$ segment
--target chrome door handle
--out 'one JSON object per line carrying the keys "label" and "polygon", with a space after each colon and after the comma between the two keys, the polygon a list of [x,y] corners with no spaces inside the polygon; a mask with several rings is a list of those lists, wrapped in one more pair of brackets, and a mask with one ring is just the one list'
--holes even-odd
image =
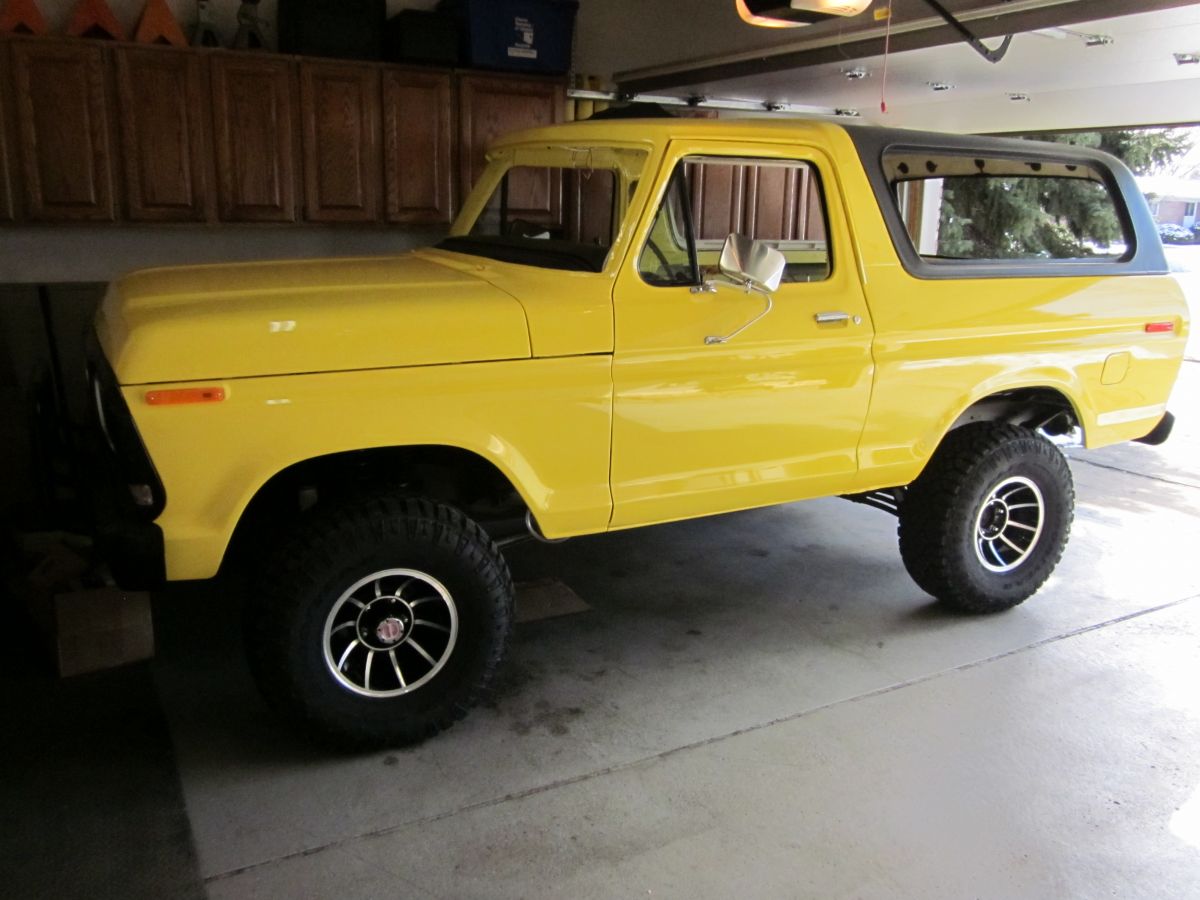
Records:
{"label": "chrome door handle", "polygon": [[[834,325],[840,322],[850,322],[850,313],[846,312],[819,312],[813,317],[818,325]],[[863,323],[863,318],[857,315],[854,319],[854,324],[858,325]]]}

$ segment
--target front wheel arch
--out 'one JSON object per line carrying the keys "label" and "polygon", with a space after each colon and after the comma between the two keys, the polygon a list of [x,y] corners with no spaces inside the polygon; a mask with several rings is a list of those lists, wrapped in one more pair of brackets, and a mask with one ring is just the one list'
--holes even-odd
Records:
{"label": "front wheel arch", "polygon": [[497,508],[512,506],[514,518],[523,517],[529,505],[514,481],[491,461],[474,452],[450,445],[383,446],[345,451],[305,459],[283,468],[260,485],[240,513],[224,554],[222,568],[238,566],[243,560],[256,558],[270,548],[261,546],[310,507],[323,501],[367,492],[400,489],[460,508],[480,520],[476,506],[485,502]]}

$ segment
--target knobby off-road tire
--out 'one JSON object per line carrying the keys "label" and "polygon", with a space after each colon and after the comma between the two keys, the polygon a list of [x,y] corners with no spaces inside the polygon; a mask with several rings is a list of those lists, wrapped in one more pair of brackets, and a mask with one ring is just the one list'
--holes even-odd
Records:
{"label": "knobby off-road tire", "polygon": [[1074,489],[1070,470],[1060,449],[1027,428],[991,423],[975,423],[958,428],[947,436],[921,475],[908,489],[900,511],[899,540],[902,559],[913,580],[925,591],[949,606],[973,613],[999,612],[1017,605],[1035,593],[1054,570],[1065,547],[1073,517]]}
{"label": "knobby off-road tire", "polygon": [[496,547],[479,526],[452,507],[420,499],[388,496],[346,502],[327,510],[314,510],[263,568],[247,601],[245,632],[250,667],[268,703],[326,741],[352,749],[416,743],[450,726],[483,696],[500,664],[512,626],[513,585],[508,567]]}

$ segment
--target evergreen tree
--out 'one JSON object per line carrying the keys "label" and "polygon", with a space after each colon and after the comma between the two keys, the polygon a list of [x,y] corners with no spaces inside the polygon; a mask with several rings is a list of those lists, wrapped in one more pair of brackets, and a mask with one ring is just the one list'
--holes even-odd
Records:
{"label": "evergreen tree", "polygon": [[[1076,258],[1089,256],[1124,237],[1107,188],[1086,178],[1004,177],[955,177],[944,179],[938,253],[951,257],[1004,259],[1036,256]],[[1178,130],[1142,129],[1114,131],[1032,135],[1028,137],[1103,150],[1117,156],[1138,175],[1161,171],[1190,149],[1190,135]]]}

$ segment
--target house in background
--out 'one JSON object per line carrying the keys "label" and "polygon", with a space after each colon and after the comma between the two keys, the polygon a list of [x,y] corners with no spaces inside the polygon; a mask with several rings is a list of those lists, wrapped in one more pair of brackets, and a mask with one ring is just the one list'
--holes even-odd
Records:
{"label": "house in background", "polygon": [[1146,196],[1156,222],[1160,224],[1176,224],[1189,229],[1200,221],[1196,213],[1200,205],[1200,178],[1190,178],[1162,175],[1137,177],[1139,187]]}

